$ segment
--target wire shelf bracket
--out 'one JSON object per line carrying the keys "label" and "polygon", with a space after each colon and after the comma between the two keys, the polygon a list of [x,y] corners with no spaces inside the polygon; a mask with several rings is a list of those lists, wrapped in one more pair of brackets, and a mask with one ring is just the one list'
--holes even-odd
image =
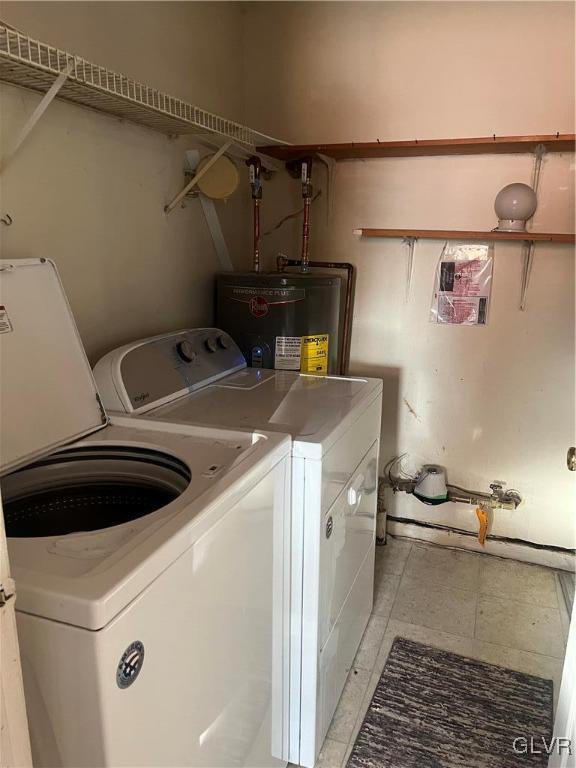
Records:
{"label": "wire shelf bracket", "polygon": [[17,136],[11,148],[7,153],[0,161],[0,174],[3,172],[35,126],[41,118],[66,81],[72,69],[71,63],[68,63],[65,68],[56,78],[37,106],[34,111]]}

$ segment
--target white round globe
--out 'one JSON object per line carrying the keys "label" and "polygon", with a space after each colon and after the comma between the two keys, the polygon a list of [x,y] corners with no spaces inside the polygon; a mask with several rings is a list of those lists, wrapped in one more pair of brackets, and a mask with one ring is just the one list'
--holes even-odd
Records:
{"label": "white round globe", "polygon": [[502,188],[496,197],[494,207],[499,220],[497,229],[509,231],[524,230],[528,219],[532,217],[537,207],[537,195],[529,185],[522,183],[512,183]]}

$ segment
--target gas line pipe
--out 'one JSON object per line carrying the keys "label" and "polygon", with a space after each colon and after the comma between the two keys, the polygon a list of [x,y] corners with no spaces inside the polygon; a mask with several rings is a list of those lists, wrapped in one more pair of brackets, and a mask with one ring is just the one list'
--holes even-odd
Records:
{"label": "gas line pipe", "polygon": [[[352,320],[352,314],[356,272],[355,266],[347,262],[339,262],[307,261],[307,267],[344,270],[347,274],[347,278],[344,313],[343,330],[340,355],[340,375],[347,375],[349,363]],[[286,267],[297,267],[302,270],[302,260],[291,259],[280,253],[277,258],[277,268],[278,272],[284,272]]]}
{"label": "gas line pipe", "polygon": [[[503,488],[502,484],[495,482],[490,485],[491,493],[465,489],[446,482],[447,494],[446,502],[461,503],[477,506],[484,506],[491,509],[497,509],[516,510],[523,500],[520,494],[513,489],[507,490]],[[383,477],[384,485],[390,487],[394,493],[403,492],[413,494],[415,483],[415,478],[399,478],[390,476],[385,472]]]}

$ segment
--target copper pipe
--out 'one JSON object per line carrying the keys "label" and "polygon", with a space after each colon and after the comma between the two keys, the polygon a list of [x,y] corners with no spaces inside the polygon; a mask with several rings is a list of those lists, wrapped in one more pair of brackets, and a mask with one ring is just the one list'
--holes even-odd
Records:
{"label": "copper pipe", "polygon": [[246,164],[249,168],[250,172],[250,184],[253,203],[253,269],[257,274],[260,270],[260,254],[259,250],[260,232],[260,202],[262,197],[261,168],[261,162],[258,156],[254,156],[246,160]]}
{"label": "copper pipe", "polygon": [[[347,262],[333,262],[309,261],[307,266],[317,268],[338,269],[346,271],[347,278],[344,313],[343,332],[340,353],[340,375],[347,375],[349,363],[352,325],[352,314],[356,272],[354,265]],[[277,256],[277,268],[279,272],[283,272],[286,267],[298,267],[302,268],[302,264],[300,260],[289,259],[282,255]]]}
{"label": "copper pipe", "polygon": [[260,199],[254,197],[253,204],[253,264],[254,272],[259,273],[260,269],[260,254],[259,250],[260,232]]}
{"label": "copper pipe", "polygon": [[301,174],[303,206],[302,250],[301,255],[300,268],[301,272],[305,273],[309,271],[310,223],[310,210],[313,193],[313,188],[311,182],[311,178],[312,158],[304,158],[301,163]]}
{"label": "copper pipe", "polygon": [[304,199],[303,219],[302,238],[302,251],[301,260],[299,264],[302,272],[308,272],[310,264],[309,259],[309,246],[310,224],[310,213],[311,197],[305,194]]}

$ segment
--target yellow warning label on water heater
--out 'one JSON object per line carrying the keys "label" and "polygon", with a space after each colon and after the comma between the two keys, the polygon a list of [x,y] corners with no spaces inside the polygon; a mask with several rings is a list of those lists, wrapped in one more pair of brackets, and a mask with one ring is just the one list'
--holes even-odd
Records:
{"label": "yellow warning label on water heater", "polygon": [[301,342],[301,372],[311,374],[327,374],[328,370],[329,334],[316,334],[318,335],[303,336]]}

